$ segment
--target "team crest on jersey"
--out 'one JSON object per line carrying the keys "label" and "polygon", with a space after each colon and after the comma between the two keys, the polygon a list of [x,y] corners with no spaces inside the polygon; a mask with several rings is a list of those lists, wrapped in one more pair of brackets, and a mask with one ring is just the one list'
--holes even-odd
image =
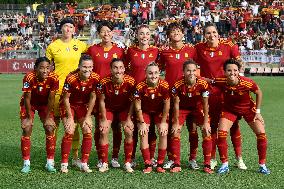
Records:
{"label": "team crest on jersey", "polygon": [[102,89],[102,84],[98,83],[97,86],[97,90],[101,91]]}
{"label": "team crest on jersey", "polygon": [[143,54],[145,53],[141,54],[141,58],[144,59],[145,58],[145,54]]}
{"label": "team crest on jersey", "polygon": [[153,56],[153,54],[151,52],[149,56],[151,59]]}
{"label": "team crest on jersey", "polygon": [[188,58],[189,54],[188,56],[188,53],[185,53],[185,58]]}
{"label": "team crest on jersey", "polygon": [[104,53],[104,58],[108,58],[108,53]]}
{"label": "team crest on jersey", "polygon": [[73,49],[74,51],[78,51],[78,46],[77,45],[73,45]]}
{"label": "team crest on jersey", "polygon": [[113,58],[118,58],[117,54],[115,52],[113,55]]}
{"label": "team crest on jersey", "polygon": [[38,86],[39,93],[40,92],[44,89],[43,88],[42,86]]}
{"label": "team crest on jersey", "polygon": [[218,51],[218,55],[221,56],[222,56],[222,51]]}
{"label": "team crest on jersey", "polygon": [[180,54],[176,54],[176,59],[180,59]]}
{"label": "team crest on jersey", "polygon": [[85,87],[86,88],[84,85],[81,89],[83,91],[85,91]]}
{"label": "team crest on jersey", "polygon": [[71,89],[70,88],[70,84],[66,83],[64,85],[64,89],[67,90]]}
{"label": "team crest on jersey", "polygon": [[119,94],[119,90],[115,90],[115,95],[118,95]]}
{"label": "team crest on jersey", "polygon": [[24,82],[23,87],[24,89],[25,87],[25,89],[30,87],[30,83],[28,82]]}
{"label": "team crest on jersey", "polygon": [[175,92],[177,92],[175,87],[172,88],[172,93],[175,94],[177,93]]}
{"label": "team crest on jersey", "polygon": [[187,94],[189,98],[192,97],[192,93],[189,93]]}
{"label": "team crest on jersey", "polygon": [[155,98],[155,94],[153,94],[155,93],[151,94],[151,99],[154,99]]}

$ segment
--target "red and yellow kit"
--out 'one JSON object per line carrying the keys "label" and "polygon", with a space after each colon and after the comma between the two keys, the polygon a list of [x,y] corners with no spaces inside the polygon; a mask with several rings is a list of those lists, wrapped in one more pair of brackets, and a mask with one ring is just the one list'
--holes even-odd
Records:
{"label": "red and yellow kit", "polygon": [[[33,71],[34,72],[27,73],[24,78],[23,81],[23,86],[22,91],[25,93],[31,93],[31,100],[32,116],[34,116],[35,109],[36,110],[37,110],[41,118],[45,118],[47,111],[48,99],[50,92],[56,92],[59,88],[59,83],[58,76],[54,72],[50,72],[47,78],[43,81],[38,81],[37,77],[35,72]],[[26,111],[24,105],[24,98],[22,95],[20,103],[21,109],[21,119],[24,119],[26,116]]]}
{"label": "red and yellow kit", "polygon": [[137,46],[132,46],[127,49],[125,56],[125,64],[127,71],[128,74],[134,78],[137,83],[138,83],[144,80],[145,78],[145,69],[147,65],[151,62],[156,62],[158,57],[158,48],[154,46],[150,46],[148,49],[144,50],[141,49]]}
{"label": "red and yellow kit", "polygon": [[[224,117],[225,112],[229,112],[236,115],[236,120],[237,116],[242,116],[249,122],[253,121],[253,119],[255,115],[255,104],[252,97],[251,98],[250,92],[251,92],[255,93],[259,88],[257,84],[255,82],[248,78],[241,76],[239,76],[239,81],[238,85],[234,86],[231,86],[227,84],[227,80],[225,77],[217,78],[215,80],[214,85],[221,89],[222,92],[224,97],[223,102],[222,115],[220,116]],[[234,121],[234,120],[229,119],[229,120]]]}
{"label": "red and yellow kit", "polygon": [[164,104],[164,100],[168,100],[170,97],[169,86],[167,82],[163,80],[159,79],[158,84],[155,88],[147,86],[146,80],[141,82],[136,86],[136,90],[134,94],[134,98],[136,99],[140,99],[141,100],[141,104],[142,112],[148,114],[161,114],[163,111]]}
{"label": "red and yellow kit", "polygon": [[117,46],[117,44],[113,43],[113,45],[109,48],[105,48],[100,44],[96,44],[90,47],[89,48],[87,52],[87,54],[88,54],[92,57],[94,65],[93,70],[95,72],[102,78],[106,77],[106,76],[110,75],[110,62],[111,62],[113,58],[117,58],[122,59],[124,54],[124,49]]}
{"label": "red and yellow kit", "polygon": [[105,96],[105,107],[107,111],[113,112],[128,111],[132,100],[132,95],[135,89],[135,80],[131,76],[125,75],[124,74],[123,82],[119,85],[114,84],[111,76],[106,77],[101,80],[99,90],[98,88],[98,93],[100,94],[104,94]]}
{"label": "red and yellow kit", "polygon": [[195,121],[198,125],[202,125],[203,123],[203,107],[202,98],[204,97],[208,97],[209,95],[209,91],[208,84],[203,78],[199,77],[196,79],[196,83],[193,86],[189,87],[186,84],[184,78],[179,79],[174,85],[172,89],[172,96],[174,97],[178,96],[180,100],[179,109],[179,121],[181,126],[185,121],[187,115],[190,114],[194,115]]}
{"label": "red and yellow kit", "polygon": [[196,55],[196,51],[194,47],[193,46],[189,44],[185,44],[182,48],[178,50],[171,48],[164,49],[160,51],[160,56],[159,63],[162,68],[165,69],[166,74],[165,75],[165,79],[169,84],[172,87],[177,80],[178,79],[183,76],[183,64],[186,60],[190,59],[194,59]]}
{"label": "red and yellow kit", "polygon": [[220,77],[224,75],[223,66],[226,60],[233,58],[239,59],[240,57],[240,53],[237,45],[233,44],[233,42],[225,40],[221,40],[217,48],[208,47],[206,43],[204,42],[199,43],[195,45],[196,51],[196,61],[200,67],[200,74],[202,77],[211,78],[215,78]]}

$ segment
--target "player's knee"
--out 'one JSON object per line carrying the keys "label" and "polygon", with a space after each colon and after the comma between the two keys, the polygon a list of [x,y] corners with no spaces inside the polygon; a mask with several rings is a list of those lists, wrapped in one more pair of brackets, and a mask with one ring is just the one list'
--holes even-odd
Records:
{"label": "player's knee", "polygon": [[54,133],[55,128],[52,126],[44,126],[45,130],[45,133],[48,135],[50,135]]}
{"label": "player's knee", "polygon": [[28,127],[21,129],[23,130],[22,135],[26,137],[27,137],[31,136],[32,132],[32,126],[26,126]]}
{"label": "player's knee", "polygon": [[87,127],[85,127],[82,129],[82,133],[85,134],[91,133],[92,129],[91,131],[91,128]]}

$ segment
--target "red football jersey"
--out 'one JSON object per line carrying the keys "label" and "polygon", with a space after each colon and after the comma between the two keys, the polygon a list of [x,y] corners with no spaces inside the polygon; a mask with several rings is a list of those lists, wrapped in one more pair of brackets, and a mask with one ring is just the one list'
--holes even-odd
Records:
{"label": "red football jersey", "polygon": [[189,59],[194,59],[196,55],[196,52],[194,47],[190,44],[185,44],[182,48],[178,50],[170,48],[162,50],[161,49],[159,63],[161,67],[165,69],[165,79],[169,84],[172,87],[177,80],[183,76],[183,72],[182,67],[184,62]]}
{"label": "red football jersey", "polygon": [[175,83],[173,88],[172,89],[172,96],[174,97],[178,96],[180,98],[180,102],[179,106],[181,110],[191,110],[202,109],[202,100],[203,96],[207,97],[209,96],[209,92],[208,83],[203,79],[205,78],[198,77],[195,84],[194,85],[190,87],[186,85],[184,78],[182,78]]}
{"label": "red football jersey", "polygon": [[[47,105],[48,103],[48,99],[50,92],[56,92],[59,88],[59,82],[58,77],[54,72],[50,72],[47,78],[43,81],[38,81],[35,70],[34,72],[27,73],[23,79],[23,86],[22,90],[25,94],[25,92],[31,93],[31,105],[34,106],[38,106]],[[24,97],[22,96],[20,104],[22,107],[24,104]]]}
{"label": "red football jersey", "polygon": [[110,63],[114,57],[115,58],[123,59],[124,51],[124,49],[117,46],[117,44],[113,43],[112,47],[107,49],[107,48],[102,47],[101,44],[97,44],[89,47],[87,53],[88,54],[93,57],[92,58],[94,63],[93,71],[97,73],[101,78],[106,77],[106,76],[111,74],[110,69]]}
{"label": "red football jersey", "polygon": [[200,74],[202,77],[211,78],[215,78],[220,77],[224,75],[223,66],[226,60],[233,58],[239,59],[240,57],[240,53],[237,45],[235,45],[230,41],[221,40],[217,48],[212,48],[208,47],[206,43],[204,42],[199,43],[195,45],[197,55],[196,58],[196,62],[199,64],[200,68]]}
{"label": "red football jersey", "polygon": [[140,49],[138,46],[135,46],[128,48],[125,55],[125,65],[127,69],[127,73],[134,78],[137,83],[138,83],[144,80],[145,78],[145,69],[148,64],[153,61],[156,62],[156,61],[158,57],[158,48],[154,46],[150,46],[148,49],[144,50]]}
{"label": "red football jersey", "polygon": [[135,89],[135,80],[131,76],[125,75],[124,76],[123,82],[119,85],[115,85],[112,80],[111,76],[106,77],[101,80],[100,85],[98,92],[100,94],[104,94],[105,96],[105,106],[108,112],[109,111],[120,111],[129,109],[131,103],[132,97],[132,95]]}
{"label": "red football jersey", "polygon": [[223,100],[224,100],[223,107],[227,110],[237,113],[241,113],[245,112],[255,106],[255,104],[252,97],[250,96],[250,92],[254,92],[258,90],[259,88],[257,84],[253,81],[250,79],[246,77],[239,76],[239,84],[235,86],[231,86],[227,84],[227,80],[226,77],[221,77],[214,80],[215,81],[213,85],[215,85],[219,88],[220,88],[222,92],[224,97]]}
{"label": "red football jersey", "polygon": [[82,82],[79,76],[79,71],[78,69],[73,72],[70,73],[66,78],[63,89],[62,94],[65,93],[70,93],[70,96],[69,101],[71,105],[88,104],[90,97],[90,95],[94,90],[95,92],[98,85],[100,80],[100,76],[97,73],[93,72],[88,79],[89,80],[83,81]]}
{"label": "red football jersey", "polygon": [[141,82],[136,86],[136,90],[134,94],[134,98],[136,99],[140,99],[141,100],[142,112],[145,113],[163,113],[164,101],[170,98],[169,85],[166,81],[159,79],[158,84],[155,88],[151,87],[148,86],[145,80]]}

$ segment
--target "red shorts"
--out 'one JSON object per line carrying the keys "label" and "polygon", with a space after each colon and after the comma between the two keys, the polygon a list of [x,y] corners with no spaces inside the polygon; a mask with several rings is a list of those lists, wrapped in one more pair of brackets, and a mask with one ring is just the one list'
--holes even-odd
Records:
{"label": "red shorts", "polygon": [[[107,111],[106,112],[106,116],[107,120],[113,121],[115,118],[115,120],[119,120],[119,122],[123,122],[127,120],[128,115],[128,111],[117,112]],[[101,118],[101,115],[100,116]]]}
{"label": "red shorts", "polygon": [[225,109],[223,110],[221,114],[221,118],[224,118],[229,120],[233,122],[237,121],[236,120],[241,118],[242,117],[244,118],[247,123],[249,123],[253,122],[256,112],[256,110],[254,106],[253,108],[249,109],[248,110],[241,113],[235,113],[234,111],[234,113]]}
{"label": "red shorts", "polygon": [[[34,118],[35,111],[38,111],[38,114],[41,120],[41,121],[45,120],[46,116],[47,118],[47,113],[48,107],[46,106],[31,106],[31,115],[33,120]],[[20,109],[20,119],[22,120],[26,118],[27,116],[26,110],[24,106],[21,106]],[[53,111],[51,114],[51,118],[54,119],[54,114]]]}
{"label": "red shorts", "polygon": [[193,122],[197,124],[198,125],[203,125],[204,121],[204,114],[202,110],[193,110],[195,111],[187,110],[179,110],[179,124],[182,125],[183,125],[188,115],[189,117],[189,115],[193,118]]}
{"label": "red shorts", "polygon": [[[162,113],[158,114],[152,113],[142,113],[143,118],[145,123],[147,124],[151,124],[149,123],[154,122],[156,124],[160,124],[161,122],[162,117]],[[168,116],[167,118],[167,123],[168,121]]]}
{"label": "red shorts", "polygon": [[219,93],[216,93],[218,94],[210,94],[209,101],[208,100],[209,104],[209,115],[211,119],[211,123],[212,123],[211,125],[216,127],[217,128],[218,126],[221,113],[222,107],[222,99],[221,95],[223,94]]}
{"label": "red shorts", "polygon": [[[71,109],[72,117],[73,115],[74,120],[78,120],[77,121],[85,117],[87,112],[87,105],[83,104],[81,105],[70,105]],[[61,105],[60,106],[60,112],[61,118],[63,118],[67,117],[67,113],[65,108],[63,104]]]}

